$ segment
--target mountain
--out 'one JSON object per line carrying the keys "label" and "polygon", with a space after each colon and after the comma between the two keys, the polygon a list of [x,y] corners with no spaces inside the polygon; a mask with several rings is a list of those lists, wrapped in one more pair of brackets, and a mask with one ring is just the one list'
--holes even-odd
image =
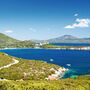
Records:
{"label": "mountain", "polygon": [[29,40],[21,41],[8,36],[2,33],[0,33],[0,48],[23,48],[30,47],[34,47],[34,42],[33,42]]}
{"label": "mountain", "polygon": [[0,48],[10,47],[15,48],[19,47],[17,48],[22,47],[34,47],[35,45],[35,43],[45,42],[54,43],[90,43],[90,38],[80,38],[70,35],[64,35],[60,37],[50,39],[46,40],[29,40],[21,41],[8,36],[2,33],[0,33]]}
{"label": "mountain", "polygon": [[51,39],[45,41],[48,41],[50,43],[90,43],[90,38],[80,38],[70,35],[63,35],[63,36]]}
{"label": "mountain", "polygon": [[36,43],[48,42],[51,43],[90,43],[90,38],[81,38],[70,35],[64,35],[59,37],[46,40],[30,40]]}
{"label": "mountain", "polygon": [[0,33],[0,45],[3,45],[12,44],[19,41],[20,40],[17,40],[4,34],[2,33]]}
{"label": "mountain", "polygon": [[72,39],[70,40],[75,39],[79,39],[77,37],[70,35],[64,35],[62,36],[55,39],[57,39],[68,40],[69,40]]}

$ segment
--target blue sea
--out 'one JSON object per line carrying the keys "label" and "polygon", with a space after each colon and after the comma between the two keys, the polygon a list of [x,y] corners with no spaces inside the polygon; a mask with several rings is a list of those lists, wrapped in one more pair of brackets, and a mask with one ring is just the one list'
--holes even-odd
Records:
{"label": "blue sea", "polygon": [[70,77],[74,75],[81,75],[90,74],[90,50],[64,50],[48,49],[34,49],[29,48],[25,49],[10,49],[0,50],[0,52],[4,52],[10,55],[17,57],[26,59],[41,60],[45,61],[49,63],[58,64],[56,65],[62,66],[69,69],[69,70],[65,75],[64,77]]}
{"label": "blue sea", "polygon": [[65,46],[90,46],[90,43],[50,43],[54,45]]}

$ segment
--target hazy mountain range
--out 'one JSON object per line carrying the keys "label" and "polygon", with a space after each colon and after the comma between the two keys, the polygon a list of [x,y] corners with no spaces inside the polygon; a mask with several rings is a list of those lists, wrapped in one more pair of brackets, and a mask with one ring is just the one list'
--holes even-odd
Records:
{"label": "hazy mountain range", "polygon": [[8,36],[2,33],[0,33],[0,45],[11,44],[15,44],[20,42],[20,44],[23,43],[23,45],[25,41],[25,43],[28,42],[27,45],[30,41],[30,43],[35,43],[33,42],[38,43],[43,42],[56,43],[90,43],[90,38],[80,38],[70,35],[64,35],[59,37],[46,40],[29,40],[21,41]]}
{"label": "hazy mountain range", "polygon": [[80,38],[70,35],[64,35],[59,37],[46,40],[33,40],[31,41],[38,42],[46,42],[44,41],[51,43],[90,43],[90,38]]}
{"label": "hazy mountain range", "polygon": [[48,42],[53,43],[90,43],[90,38],[80,38],[70,35],[63,35],[63,36],[51,39],[47,40]]}

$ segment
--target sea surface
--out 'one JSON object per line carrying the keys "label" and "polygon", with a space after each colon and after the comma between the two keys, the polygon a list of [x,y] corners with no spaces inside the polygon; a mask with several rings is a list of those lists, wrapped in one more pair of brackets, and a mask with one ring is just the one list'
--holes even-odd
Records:
{"label": "sea surface", "polygon": [[4,52],[10,55],[17,57],[27,59],[40,60],[47,61],[45,62],[56,64],[69,69],[69,70],[65,75],[64,77],[70,77],[74,75],[81,75],[90,74],[90,50],[64,50],[48,49],[33,49],[30,48],[26,49],[10,49],[0,50],[0,52]]}
{"label": "sea surface", "polygon": [[90,43],[50,43],[54,45],[65,46],[90,46]]}

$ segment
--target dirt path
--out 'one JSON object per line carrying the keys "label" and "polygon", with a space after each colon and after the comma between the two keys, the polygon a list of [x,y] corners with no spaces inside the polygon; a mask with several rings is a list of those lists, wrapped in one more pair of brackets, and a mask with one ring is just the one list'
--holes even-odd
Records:
{"label": "dirt path", "polygon": [[14,58],[13,59],[12,58],[13,62],[7,65],[0,67],[0,70],[4,68],[8,68],[13,65],[19,63],[19,61]]}

